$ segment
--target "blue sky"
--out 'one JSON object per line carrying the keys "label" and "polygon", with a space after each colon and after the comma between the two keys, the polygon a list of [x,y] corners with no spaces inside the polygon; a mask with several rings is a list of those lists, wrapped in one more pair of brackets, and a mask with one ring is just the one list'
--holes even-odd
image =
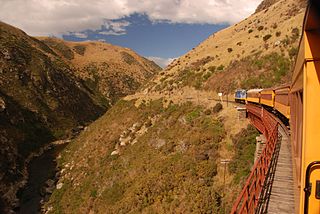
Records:
{"label": "blue sky", "polygon": [[153,59],[162,65],[167,64],[171,59],[179,56],[185,53],[194,47],[213,33],[219,30],[242,20],[253,13],[262,0],[141,0],[30,0],[1,0],[0,9],[0,20],[24,30],[28,34],[32,36],[55,36],[70,40],[82,41],[83,40],[102,40],[114,44],[127,47],[132,49],[141,55]]}
{"label": "blue sky", "polygon": [[149,57],[154,60],[162,66],[169,62],[171,58],[176,58],[184,54],[190,50],[213,33],[228,26],[228,24],[195,24],[175,23],[171,23],[167,21],[155,22],[151,21],[147,15],[143,14],[134,14],[127,17],[110,21],[107,28],[104,24],[99,30],[90,30],[62,35],[65,40],[75,41],[98,40],[121,46],[130,48],[142,56]]}

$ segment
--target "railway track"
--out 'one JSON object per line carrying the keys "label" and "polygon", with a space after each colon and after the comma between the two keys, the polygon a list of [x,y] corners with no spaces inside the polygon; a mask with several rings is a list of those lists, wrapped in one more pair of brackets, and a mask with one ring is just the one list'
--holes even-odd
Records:
{"label": "railway track", "polygon": [[272,187],[270,193],[270,197],[267,210],[269,214],[295,213],[295,199],[293,170],[293,166],[290,140],[289,131],[285,125],[280,121],[278,128],[279,132],[281,136],[281,140],[276,167],[274,174],[274,178],[272,183]]}
{"label": "railway track", "polygon": [[231,213],[272,213],[276,214],[280,213],[294,213],[295,211],[293,168],[291,153],[291,146],[289,140],[289,131],[286,125],[274,114],[266,110],[263,106],[251,104],[247,104],[247,108],[248,116],[252,124],[265,136],[267,140],[260,156],[255,163],[245,185],[236,202]]}

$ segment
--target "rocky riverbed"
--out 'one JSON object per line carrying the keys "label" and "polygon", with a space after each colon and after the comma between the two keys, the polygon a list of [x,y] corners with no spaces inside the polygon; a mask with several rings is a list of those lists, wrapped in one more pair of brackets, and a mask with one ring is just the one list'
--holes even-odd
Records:
{"label": "rocky riverbed", "polygon": [[48,200],[52,192],[56,187],[56,182],[59,176],[59,170],[56,163],[56,158],[58,155],[65,147],[69,141],[64,141],[64,143],[58,143],[54,142],[45,148],[43,148],[41,152],[35,155],[29,162],[27,171],[29,176],[25,187],[20,190],[17,195],[19,199],[19,204],[15,211],[20,214],[39,213],[42,205],[46,200]]}

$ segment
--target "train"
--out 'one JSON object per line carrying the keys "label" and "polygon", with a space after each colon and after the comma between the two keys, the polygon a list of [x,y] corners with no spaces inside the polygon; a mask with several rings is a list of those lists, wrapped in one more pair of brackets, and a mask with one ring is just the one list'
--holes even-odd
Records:
{"label": "train", "polygon": [[278,87],[263,89],[252,89],[248,90],[242,89],[237,89],[234,96],[235,102],[240,103],[253,103],[257,104],[262,105],[266,108],[274,112],[284,123],[288,123],[290,116],[290,85],[283,85]]}
{"label": "train", "polygon": [[247,91],[244,89],[240,89],[236,90],[234,97],[235,101],[236,102],[241,103],[245,103],[246,99],[246,97]]}
{"label": "train", "polygon": [[249,89],[251,90],[238,89],[235,93],[235,102],[253,103],[258,105],[262,105],[268,109],[277,113],[287,120],[290,126],[290,137],[292,152],[293,169],[295,180],[294,187],[297,193],[296,197],[297,201],[296,207],[297,213],[310,214],[320,214],[320,44],[320,0],[309,0],[304,19],[298,54],[297,55],[293,71],[292,79],[290,84],[272,88],[262,89]]}

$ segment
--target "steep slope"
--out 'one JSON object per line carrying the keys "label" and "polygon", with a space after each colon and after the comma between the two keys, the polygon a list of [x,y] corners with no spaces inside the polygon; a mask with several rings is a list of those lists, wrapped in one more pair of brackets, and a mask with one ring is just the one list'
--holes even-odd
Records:
{"label": "steep slope", "polygon": [[105,102],[110,105],[115,103],[115,101],[124,96],[134,92],[144,83],[162,69],[153,62],[146,59],[138,55],[130,49],[117,46],[101,42],[69,42],[54,38],[39,38],[73,66],[74,74],[81,79],[84,85],[92,92],[100,94],[100,98],[106,99]]}
{"label": "steep slope", "polygon": [[[215,103],[211,102],[207,108],[185,100],[179,104],[170,104],[167,108],[163,108],[163,100],[156,100],[146,105],[135,106],[135,101],[120,101],[103,116],[79,136],[66,150],[59,161],[62,169],[62,174],[58,184],[59,188],[53,194],[47,208],[54,213],[66,212],[77,213],[105,213],[106,209],[110,213],[163,213],[217,212],[220,208],[222,183],[216,176],[218,172],[219,147],[227,138],[226,131],[232,133],[230,124],[226,124],[226,111],[233,111],[231,106],[221,113],[211,114],[210,110]],[[247,123],[243,122],[236,130],[245,127]],[[236,118],[237,114],[233,112],[230,121]]]}
{"label": "steep slope", "polygon": [[18,188],[17,184],[20,180],[25,178],[24,163],[30,152],[36,150],[56,137],[61,137],[64,130],[92,121],[103,113],[103,107],[94,102],[72,74],[69,66],[65,63],[49,48],[39,41],[28,36],[24,32],[0,22],[0,68],[1,72],[0,79],[0,97],[2,104],[2,110],[0,114],[1,148],[1,176],[0,191],[4,201],[12,201],[15,197],[15,193]]}
{"label": "steep slope", "polygon": [[301,32],[302,22],[305,10],[302,2],[291,0],[286,1],[263,1],[260,8],[264,8],[239,23],[229,27],[214,34],[200,44],[189,52],[172,62],[162,74],[162,76],[157,76],[152,85],[150,82],[149,90],[155,91],[179,89],[185,86],[190,86],[201,89],[220,91],[227,93],[233,92],[235,88],[269,87],[274,84],[279,85],[289,81],[291,74],[291,68],[297,49]]}
{"label": "steep slope", "polygon": [[[294,0],[281,0],[279,1],[264,1],[265,6],[261,6],[257,12],[243,21],[228,28],[216,33],[188,53],[176,60],[138,92],[121,100],[70,144],[59,160],[61,176],[56,189],[45,208],[50,213],[59,213],[63,211],[67,213],[138,213],[223,213],[228,212],[252,166],[255,147],[255,138],[258,134],[256,130],[248,125],[248,121],[241,118],[232,104],[223,103],[222,107],[213,99],[217,92],[232,93],[235,88],[266,87],[288,82],[290,75],[290,68],[294,59],[299,41],[304,11],[303,4]],[[221,159],[230,159],[230,165],[225,169],[225,165],[221,164]]]}
{"label": "steep slope", "polygon": [[[82,77],[75,66],[69,60],[70,55],[74,55],[77,61],[77,54],[67,48],[65,52],[58,52],[60,46],[51,48],[44,43],[7,24],[0,22],[0,134],[0,152],[1,156],[0,177],[0,211],[9,204],[16,203],[16,191],[22,186],[27,175],[25,168],[25,162],[30,154],[34,152],[52,140],[73,135],[73,128],[86,125],[96,119],[120,97],[133,92],[148,78],[157,72],[159,67],[133,53],[134,57],[133,63],[141,62],[142,66],[137,66],[131,71],[136,73],[132,76],[123,68],[128,68],[127,63],[119,60],[113,64],[114,76],[107,74],[98,75],[93,68],[81,67],[83,73],[92,74],[87,77]],[[101,56],[99,63],[112,63],[115,59],[109,56],[104,56],[106,60]],[[94,66],[94,59],[87,59],[85,66]],[[92,46],[113,47],[99,43],[92,43]],[[78,51],[83,49],[79,42],[74,49]],[[113,51],[124,49],[117,47]],[[83,47],[90,46],[84,43]],[[104,82],[111,81],[109,85]],[[124,54],[130,51],[123,51]]]}

